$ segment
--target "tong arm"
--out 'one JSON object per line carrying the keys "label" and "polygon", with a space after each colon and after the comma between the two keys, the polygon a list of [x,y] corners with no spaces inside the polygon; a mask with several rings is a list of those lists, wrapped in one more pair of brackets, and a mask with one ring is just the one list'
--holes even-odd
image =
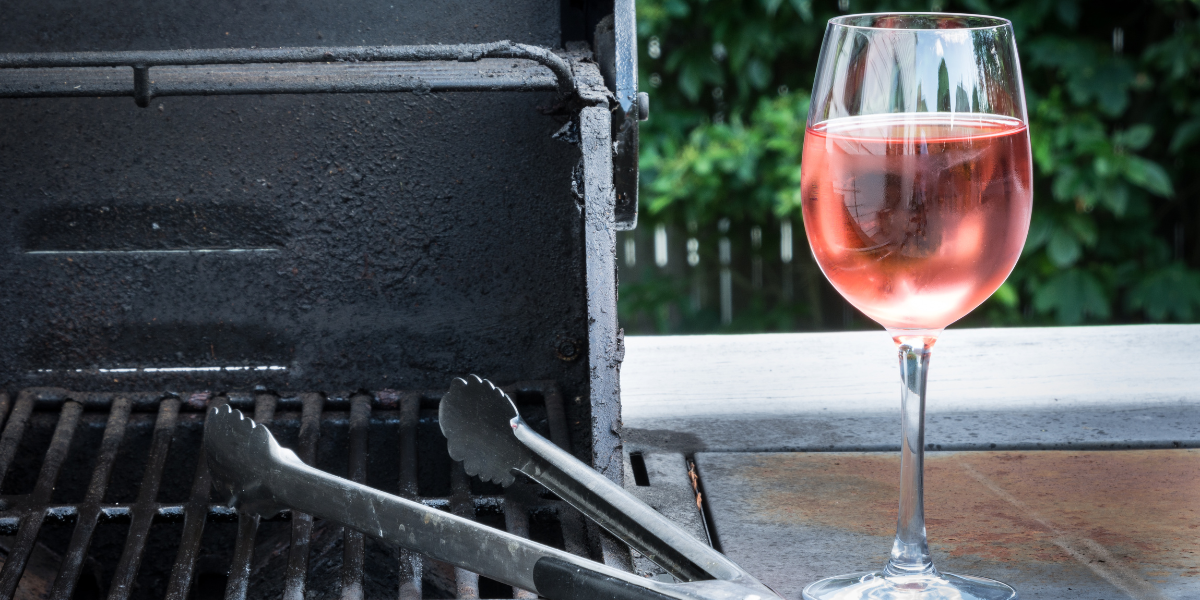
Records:
{"label": "tong arm", "polygon": [[474,375],[454,380],[439,404],[439,422],[451,457],[462,462],[467,473],[504,485],[514,483],[514,473],[522,473],[546,487],[611,533],[682,581],[724,580],[760,585],[750,574],[634,496],[529,427],[508,395],[488,381]]}
{"label": "tong arm", "polygon": [[532,453],[532,458],[518,469],[562,498],[616,536],[683,580],[694,581],[710,579],[757,582],[753,577],[723,555],[685,531],[648,505],[531,429],[519,416],[512,420],[513,433]]}
{"label": "tong arm", "polygon": [[320,471],[303,463],[295,453],[278,445],[268,430],[227,406],[210,409],[205,422],[205,456],[216,485],[232,493],[231,503],[241,510],[257,514],[271,514],[283,506],[351,527],[373,537],[477,573],[515,587],[530,590],[555,600],[763,600],[774,595],[761,586],[751,587],[718,580],[696,584],[670,584],[647,579],[432,508]]}

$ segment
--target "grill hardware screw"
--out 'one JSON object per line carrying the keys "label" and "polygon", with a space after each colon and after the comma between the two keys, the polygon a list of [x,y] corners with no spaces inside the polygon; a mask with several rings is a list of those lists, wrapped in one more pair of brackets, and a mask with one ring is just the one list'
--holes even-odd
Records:
{"label": "grill hardware screw", "polygon": [[562,339],[556,348],[557,357],[561,360],[569,362],[576,360],[579,356],[578,346],[576,341],[572,339]]}

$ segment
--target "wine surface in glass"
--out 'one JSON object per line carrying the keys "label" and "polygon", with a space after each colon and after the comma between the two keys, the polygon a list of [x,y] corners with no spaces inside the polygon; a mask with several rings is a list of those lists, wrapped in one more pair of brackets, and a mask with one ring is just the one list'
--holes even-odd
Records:
{"label": "wine surface in glass", "polygon": [[972,113],[904,113],[833,119],[807,129],[803,146],[802,205],[807,236],[816,260],[833,286],[858,309],[889,329],[938,330],[961,318],[989,297],[1009,275],[1024,245],[1031,213],[1032,181],[1030,149],[1026,127],[1019,119]]}

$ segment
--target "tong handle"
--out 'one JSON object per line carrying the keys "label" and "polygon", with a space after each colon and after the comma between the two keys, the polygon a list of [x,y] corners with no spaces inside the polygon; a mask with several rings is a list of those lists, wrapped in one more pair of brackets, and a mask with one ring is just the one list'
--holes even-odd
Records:
{"label": "tong handle", "polygon": [[554,558],[546,557],[538,560],[534,567],[533,578],[539,592],[548,598],[600,600],[677,600],[671,597],[653,590]]}
{"label": "tong handle", "polygon": [[[543,597],[558,600],[697,600],[694,594],[669,595],[650,589],[658,583],[435,509],[330,475],[303,464],[289,450],[281,450],[266,489],[273,504],[289,507],[354,528],[366,534],[513,586],[533,591]],[[681,586],[662,586],[682,591]]]}

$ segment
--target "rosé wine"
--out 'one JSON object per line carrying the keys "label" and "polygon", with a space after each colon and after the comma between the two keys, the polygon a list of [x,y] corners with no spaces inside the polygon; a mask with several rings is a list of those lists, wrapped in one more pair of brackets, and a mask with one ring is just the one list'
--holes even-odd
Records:
{"label": "ros\u00e9 wine", "polygon": [[1026,238],[1032,206],[1030,149],[1026,125],[1014,118],[966,113],[908,113],[834,119],[807,129],[804,141],[802,175],[802,206],[807,236],[816,259],[829,281],[849,302],[890,330],[939,330],[967,314],[994,293],[1013,269]]}

